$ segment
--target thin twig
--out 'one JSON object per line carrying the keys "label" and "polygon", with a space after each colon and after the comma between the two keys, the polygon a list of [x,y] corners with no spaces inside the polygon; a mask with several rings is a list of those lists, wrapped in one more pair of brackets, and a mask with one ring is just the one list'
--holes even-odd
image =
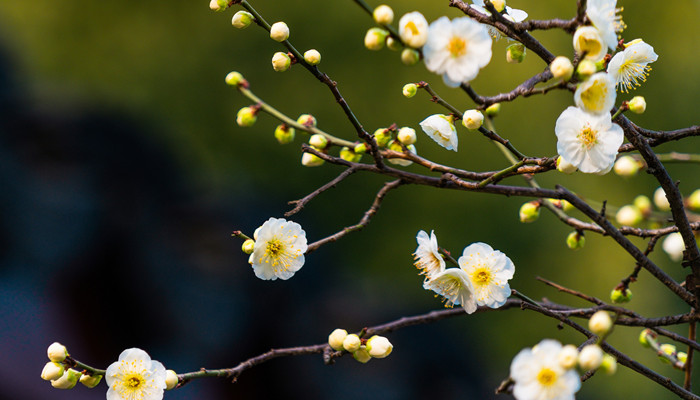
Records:
{"label": "thin twig", "polygon": [[334,187],[350,175],[357,171],[354,167],[350,167],[342,172],[335,178],[321,187],[315,190],[303,198],[302,199],[290,201],[288,204],[296,206],[291,210],[283,214],[287,217],[291,216],[298,212],[310,201],[320,194],[329,189]]}

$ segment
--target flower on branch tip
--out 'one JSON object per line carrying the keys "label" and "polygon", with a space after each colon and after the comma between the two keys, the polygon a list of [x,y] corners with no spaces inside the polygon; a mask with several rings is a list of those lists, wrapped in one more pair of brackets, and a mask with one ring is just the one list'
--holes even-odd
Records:
{"label": "flower on branch tip", "polygon": [[555,131],[557,138],[557,151],[563,159],[585,173],[605,174],[612,169],[619,148],[623,141],[624,135],[621,127],[613,123],[609,114],[594,115],[575,107],[570,106],[560,115],[556,122]]}
{"label": "flower on branch tip", "polygon": [[567,236],[566,241],[567,247],[572,250],[579,250],[585,246],[585,237],[582,232],[577,231],[573,231]]}
{"label": "flower on branch tip", "polygon": [[416,84],[414,83],[409,83],[404,85],[402,89],[402,93],[406,98],[410,98],[414,97],[417,92],[418,88]]}
{"label": "flower on branch tip", "polygon": [[615,82],[610,75],[604,72],[600,72],[594,74],[589,78],[578,86],[574,95],[574,100],[577,107],[594,114],[608,114],[613,107],[616,99]]}
{"label": "flower on branch tip", "polygon": [[132,348],[123,351],[116,362],[112,363],[107,369],[105,375],[105,379],[109,387],[107,394],[107,400],[130,400],[134,399],[147,400],[159,400],[163,398],[163,392],[166,386],[166,371],[163,365],[159,362],[151,359],[149,355],[143,350],[136,348]]}
{"label": "flower on branch tip", "polygon": [[467,273],[459,268],[449,268],[430,276],[430,277],[424,281],[424,289],[434,291],[439,295],[443,296],[446,307],[451,307],[455,305],[461,305],[468,314],[474,313],[478,307],[474,298],[473,288]]}
{"label": "flower on branch tip", "polygon": [[478,242],[467,246],[463,251],[463,255],[457,260],[460,267],[468,276],[472,286],[474,299],[477,305],[485,305],[491,308],[497,308],[503,305],[511,294],[511,290],[508,281],[513,277],[515,268],[513,262],[503,253],[494,249],[487,244]]}
{"label": "flower on branch tip", "polygon": [[419,48],[425,44],[428,37],[428,23],[424,16],[419,11],[415,11],[403,15],[399,21],[398,28],[400,37],[404,44],[413,48]]}
{"label": "flower on branch tip", "polygon": [[434,114],[421,121],[420,125],[423,131],[432,139],[441,146],[448,150],[454,150],[456,153],[458,146],[458,136],[453,121],[453,117],[441,114]]}
{"label": "flower on branch tip", "polygon": [[393,350],[393,346],[387,338],[382,336],[375,335],[368,339],[366,344],[366,348],[370,355],[374,358],[384,358],[388,356]]}
{"label": "flower on branch tip", "polygon": [[378,24],[387,25],[391,24],[393,22],[394,14],[393,9],[387,5],[383,4],[373,9],[373,18]]}
{"label": "flower on branch tip", "polygon": [[42,370],[41,374],[41,378],[45,380],[50,381],[58,379],[63,375],[65,371],[65,367],[61,363],[57,362],[49,361]]}
{"label": "flower on branch tip", "polygon": [[662,248],[674,262],[680,262],[683,258],[683,254],[685,250],[685,245],[684,241],[680,232],[675,232],[670,234],[666,237],[662,243]]}
{"label": "flower on branch tip", "polygon": [[304,254],[307,249],[307,241],[305,233],[299,224],[284,219],[270,218],[260,227],[251,257],[253,261],[252,266],[256,276],[264,280],[288,279],[303,266],[305,261]]}
{"label": "flower on branch tip", "polygon": [[585,59],[595,62],[602,60],[607,53],[607,49],[604,43],[599,31],[593,27],[589,26],[582,26],[577,29],[573,37],[573,45],[577,54],[581,54],[585,53]]}
{"label": "flower on branch tip", "polygon": [[67,348],[58,342],[53,342],[47,349],[47,355],[49,359],[54,362],[63,362],[68,355]]}
{"label": "flower on branch tip", "polygon": [[247,82],[241,73],[240,73],[236,71],[230,71],[225,78],[225,82],[229,85],[234,86],[238,86],[242,85],[247,84]]}
{"label": "flower on branch tip", "polygon": [[586,15],[600,33],[607,47],[614,51],[617,46],[618,40],[617,34],[623,31],[626,26],[618,12],[622,11],[622,8],[616,8],[617,0],[588,0],[586,10]]}
{"label": "flower on branch tip", "polygon": [[458,87],[461,83],[473,80],[477,75],[480,69],[488,64],[492,55],[492,40],[485,26],[467,17],[457,18],[451,21],[446,17],[442,17],[430,24],[427,41],[423,49],[423,54],[426,67],[430,71],[442,75],[445,84],[451,87]]}
{"label": "flower on branch tip", "polygon": [[280,21],[273,24],[270,29],[270,37],[274,40],[278,42],[282,42],[288,39],[290,34],[289,28],[285,22]]}
{"label": "flower on branch tip", "polygon": [[642,96],[634,96],[628,103],[629,110],[637,114],[642,114],[645,112],[646,108],[646,102],[644,97]]}
{"label": "flower on branch tip", "polygon": [[232,25],[236,28],[240,29],[244,29],[251,25],[254,20],[254,16],[249,12],[241,10],[236,12],[232,18]]}
{"label": "flower on branch tip", "polygon": [[527,348],[520,351],[513,360],[510,367],[510,375],[514,382],[513,395],[518,400],[574,400],[574,394],[580,389],[581,381],[575,369],[567,369],[561,366],[559,357],[563,347],[557,340],[545,339],[532,348]]}
{"label": "flower on branch tip", "polygon": [[433,230],[429,237],[426,232],[422,230],[417,233],[416,239],[418,246],[413,254],[415,260],[414,265],[419,269],[421,274],[426,276],[426,280],[436,274],[445,270],[445,261],[439,251],[437,240]]}
{"label": "flower on branch tip", "polygon": [[238,112],[236,121],[239,126],[244,127],[250,127],[254,125],[257,120],[257,114],[258,110],[254,107],[242,107]]}
{"label": "flower on branch tip", "polygon": [[331,333],[328,338],[328,342],[331,348],[332,348],[336,351],[341,351],[345,349],[343,344],[345,339],[348,335],[348,332],[344,329],[337,328]]}
{"label": "flower on branch tip", "polygon": [[610,297],[612,302],[617,304],[622,303],[629,302],[632,297],[632,291],[628,288],[616,288],[611,291]]}
{"label": "flower on branch tip", "polygon": [[636,39],[626,46],[624,50],[613,56],[608,65],[607,71],[615,81],[619,89],[624,92],[628,92],[631,89],[636,89],[636,86],[641,86],[641,83],[645,81],[651,68],[648,64],[657,61],[658,55],[654,52],[654,48],[640,39]]}

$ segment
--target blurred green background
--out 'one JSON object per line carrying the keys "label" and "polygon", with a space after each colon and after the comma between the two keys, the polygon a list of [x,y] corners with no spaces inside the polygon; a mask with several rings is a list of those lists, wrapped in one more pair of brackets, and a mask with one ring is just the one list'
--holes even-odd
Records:
{"label": "blurred green background", "polygon": [[[0,1],[1,166],[2,246],[0,324],[3,384],[1,398],[54,399],[103,398],[105,388],[58,391],[38,379],[47,345],[58,339],[79,359],[104,369],[125,347],[140,347],[177,372],[230,366],[275,347],[320,343],[336,326],[352,330],[442,307],[438,299],[424,290],[411,260],[418,230],[436,231],[440,244],[458,256],[466,245],[481,240],[506,253],[517,266],[512,286],[532,297],[585,306],[533,280],[538,275],[603,299],[634,268],[634,261],[609,239],[589,233],[585,249],[572,253],[563,243],[570,230],[547,212],[534,224],[520,224],[517,211],[525,199],[406,186],[391,193],[369,226],[310,255],[303,269],[289,281],[259,282],[229,231],[251,232],[271,216],[282,217],[290,201],[304,196],[342,172],[336,165],[310,169],[300,166],[302,133],[292,145],[279,146],[272,135],[277,122],[263,113],[253,128],[239,128],[235,123],[236,111],[249,102],[222,80],[231,69],[242,72],[256,94],[293,118],[305,112],[317,116],[320,129],[353,141],[355,132],[325,86],[300,67],[276,74],[269,65],[273,53],[284,49],[255,26],[239,32],[229,22],[237,7],[222,13],[211,13],[205,1],[35,2]],[[166,398],[335,398],[491,398],[517,352],[547,337],[578,345],[583,338],[534,313],[512,310],[471,316],[403,330],[389,335],[396,349],[390,358],[361,365],[346,357],[327,367],[316,357],[280,359],[244,373],[237,384],[209,379],[166,394]],[[291,27],[291,41],[301,52],[312,47],[322,52],[321,70],[329,74],[368,131],[394,123],[415,128],[427,115],[444,112],[423,93],[409,100],[400,95],[404,83],[425,80],[460,110],[474,107],[461,91],[450,90],[422,66],[404,67],[395,51],[366,51],[362,37],[373,21],[352,1],[307,2],[252,2],[269,22],[284,20]],[[675,129],[698,124],[700,1],[636,2],[622,0],[626,40],[642,37],[660,55],[647,82],[633,93],[618,95],[618,103],[637,94],[647,97],[647,113],[629,118],[649,129]],[[555,119],[573,101],[570,93],[554,92],[504,104],[495,126],[526,155],[549,156],[556,154]],[[358,173],[317,198],[295,217],[312,242],[357,222],[384,181],[381,177]],[[628,180],[615,176],[562,175],[555,172],[536,177],[545,188],[561,184],[587,198],[623,206],[639,194],[651,195],[658,185],[644,173]],[[469,170],[493,170],[508,166],[498,149],[484,138],[459,127],[459,153],[448,152],[419,132],[418,153],[432,160]],[[506,39],[494,43],[492,61],[471,84],[480,95],[491,95],[509,90],[546,66],[532,53],[519,65],[505,63]],[[613,378],[598,374],[584,384],[577,398],[675,398],[659,386],[621,367]],[[649,317],[685,313],[687,309],[642,271],[629,307]],[[682,383],[682,374],[655,360],[655,355],[637,345],[638,329],[618,328],[609,342],[658,372]],[[512,1],[507,4],[527,11],[532,19],[572,18],[576,1]],[[391,3],[397,17],[418,9],[431,21],[443,15],[461,16],[444,2],[403,1]],[[557,30],[533,33],[552,53],[572,56],[571,36]],[[700,186],[696,166],[673,164],[668,169],[686,196]],[[687,273],[658,249],[651,258],[680,281]],[[658,151],[699,152],[697,138],[659,146]]]}

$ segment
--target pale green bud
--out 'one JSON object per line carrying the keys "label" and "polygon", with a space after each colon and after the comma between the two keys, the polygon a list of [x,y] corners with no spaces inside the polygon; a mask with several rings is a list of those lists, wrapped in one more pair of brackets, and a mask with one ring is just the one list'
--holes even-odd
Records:
{"label": "pale green bud", "polygon": [[214,11],[218,12],[223,11],[228,8],[228,1],[222,0],[210,0],[210,2],[209,6],[212,11]]}
{"label": "pale green bud", "polygon": [[54,362],[60,362],[64,361],[68,354],[66,347],[57,342],[53,342],[47,349],[47,355],[49,359]]}
{"label": "pale green bud", "polygon": [[418,86],[414,83],[409,83],[405,85],[404,84],[402,91],[403,95],[407,98],[411,98],[415,96],[417,92],[418,88]]}
{"label": "pale green bud", "polygon": [[343,341],[343,348],[347,351],[351,353],[352,353],[360,349],[361,344],[361,340],[357,334],[348,334]]}
{"label": "pale green bud", "polygon": [[688,198],[687,200],[687,204],[690,209],[694,211],[700,211],[700,189],[696,189]]}
{"label": "pale green bud", "polygon": [[55,380],[59,378],[64,374],[65,370],[63,364],[56,362],[51,361],[46,364],[41,373],[41,378],[48,381]]}
{"label": "pale green bud", "polygon": [[79,379],[80,383],[89,388],[93,388],[97,386],[100,382],[103,376],[101,375],[90,375],[84,374]]}
{"label": "pale green bud", "polygon": [[280,21],[273,24],[270,29],[270,38],[278,42],[282,42],[288,39],[290,34],[290,30],[286,23]]}
{"label": "pale green bud", "polygon": [[582,348],[579,354],[578,360],[580,367],[584,370],[590,370],[598,368],[602,364],[603,358],[603,352],[599,345],[593,344],[589,344]]}
{"label": "pale green bud", "polygon": [[254,16],[250,13],[246,11],[241,10],[236,12],[232,18],[232,25],[236,28],[240,29],[244,29],[251,25],[254,20]]}
{"label": "pale green bud", "polygon": [[303,114],[298,117],[297,122],[301,125],[303,125],[311,128],[315,128],[317,125],[317,121],[315,117],[309,114]]}
{"label": "pale green bud", "polygon": [[380,148],[382,147],[386,147],[389,142],[392,138],[391,132],[388,129],[384,128],[378,128],[373,134],[373,135],[377,144]]}
{"label": "pale green bud", "polygon": [[608,375],[612,375],[616,373],[617,367],[617,363],[616,359],[612,356],[608,354],[604,354],[602,362],[599,368],[603,371]]}
{"label": "pale green bud", "polygon": [[639,209],[641,213],[645,216],[648,216],[652,211],[652,207],[651,200],[646,196],[642,195],[638,195],[633,201],[633,205]]}
{"label": "pale green bud", "polygon": [[295,135],[295,129],[285,124],[282,124],[277,126],[274,132],[274,135],[278,142],[283,145],[293,142]]}
{"label": "pale green bud", "polygon": [[622,225],[633,226],[638,225],[643,219],[642,213],[633,205],[626,205],[621,207],[616,214],[616,219],[618,223]]}
{"label": "pale green bud", "polygon": [[625,289],[621,288],[616,288],[611,291],[610,297],[612,302],[617,304],[621,303],[625,303],[630,301],[632,297],[632,291],[628,288]]}
{"label": "pale green bud", "polygon": [[[407,166],[412,164],[413,162],[409,160],[401,158],[391,158],[387,160],[391,163],[402,166]],[[389,148],[391,150],[399,152],[404,152],[400,142],[395,140],[390,143]],[[416,147],[412,144],[405,146],[410,153],[416,154]]]}
{"label": "pale green bud", "polygon": [[506,1],[504,0],[491,0],[491,2],[495,8],[499,13],[504,11],[503,10],[505,9],[506,5]]}
{"label": "pale green bud", "polygon": [[389,49],[393,51],[397,51],[401,49],[403,46],[401,42],[395,39],[391,36],[388,36],[386,40],[386,44]]}
{"label": "pale green bud", "polygon": [[375,27],[369,29],[366,33],[364,40],[364,44],[367,49],[377,51],[375,50],[380,50],[384,47],[386,39],[389,34],[389,32],[384,29]]}
{"label": "pale green bud", "polygon": [[657,208],[662,211],[670,211],[671,207],[669,202],[663,189],[664,188],[658,187],[654,193],[653,197],[653,201]]}
{"label": "pale green bud", "polygon": [[[664,354],[668,356],[675,357],[677,349],[675,345],[669,344],[661,344],[659,347],[659,351]],[[659,355],[660,360],[665,363],[670,363],[670,360],[665,357],[661,355]]]}
{"label": "pale green bud", "polygon": [[617,159],[614,165],[613,169],[616,174],[623,177],[631,177],[637,174],[640,168],[640,163],[630,156],[625,155]]}
{"label": "pale green bud", "polygon": [[575,367],[577,363],[579,353],[577,347],[573,345],[569,344],[562,347],[558,355],[558,361],[561,367],[565,369],[571,369]]}
{"label": "pale green bud", "polygon": [[410,145],[415,143],[417,139],[416,131],[412,128],[408,127],[403,127],[399,129],[397,135],[397,139],[405,145]]}
{"label": "pale green bud", "polygon": [[343,343],[345,339],[348,335],[347,331],[344,329],[336,329],[328,336],[328,342],[331,348],[337,351],[341,351],[344,350]]}
{"label": "pale green bud", "polygon": [[554,59],[550,65],[550,69],[555,79],[561,79],[567,81],[572,78],[574,68],[572,63],[568,57],[563,56],[559,56]]}
{"label": "pale green bud", "polygon": [[611,329],[613,325],[613,321],[607,311],[600,310],[593,314],[589,320],[588,325],[590,331],[599,336],[607,334]]}
{"label": "pale green bud", "polygon": [[228,85],[235,86],[244,85],[242,84],[248,83],[240,73],[236,71],[233,71],[228,73],[225,79],[225,81]]}
{"label": "pale green bud", "polygon": [[409,48],[404,48],[402,52],[401,53],[401,60],[404,64],[409,66],[414,65],[420,60],[420,55],[416,50]]}
{"label": "pale green bud", "polygon": [[170,390],[174,388],[178,385],[179,381],[177,374],[174,370],[166,370],[166,379],[165,377],[166,390]]}
{"label": "pale green bud", "polygon": [[360,143],[354,146],[354,152],[358,154],[363,154],[367,152],[367,144],[363,142],[364,143]]}
{"label": "pale green bud", "polygon": [[677,352],[676,357],[681,363],[685,364],[687,361],[688,354],[684,352]]}
{"label": "pale green bud", "polygon": [[540,210],[540,203],[537,201],[532,201],[523,204],[520,209],[519,212],[520,221],[524,223],[530,223],[536,221],[539,217],[540,213],[539,208]]}
{"label": "pale green bud", "polygon": [[257,119],[257,110],[252,107],[243,107],[238,111],[237,115],[237,119],[236,121],[239,126],[244,127],[250,127],[254,125]]}
{"label": "pale green bud", "polygon": [[594,62],[590,60],[585,59],[580,61],[577,68],[577,72],[580,78],[584,79],[592,75],[597,72],[597,67]]}
{"label": "pale green bud", "polygon": [[277,72],[284,72],[288,70],[291,65],[291,59],[287,53],[281,52],[276,52],[272,58],[272,63],[273,69]]}
{"label": "pale green bud", "polygon": [[252,239],[248,239],[244,241],[242,245],[242,251],[247,254],[249,254],[253,253],[255,241]]}
{"label": "pale green bud", "polygon": [[360,161],[361,157],[361,154],[357,154],[352,150],[348,147],[342,147],[340,151],[340,158],[347,161],[355,163]]}
{"label": "pale green bud", "polygon": [[638,339],[640,344],[644,347],[647,348],[651,347],[651,345],[649,341],[649,337],[654,338],[655,336],[653,332],[649,329],[645,329],[641,331]]}
{"label": "pale green bud", "polygon": [[359,349],[352,353],[355,360],[364,364],[370,361],[372,357],[371,356],[364,345],[362,345]]}
{"label": "pale green bud", "polygon": [[573,250],[578,250],[584,247],[585,243],[585,236],[581,233],[577,231],[572,231],[567,237],[566,241],[567,247]]}
{"label": "pale green bud", "polygon": [[393,350],[393,346],[386,337],[376,335],[367,340],[366,349],[368,351],[370,356],[374,358],[384,358],[388,356]]}
{"label": "pale green bud", "polygon": [[325,161],[319,157],[314,154],[310,153],[307,152],[302,155],[302,159],[301,161],[302,165],[309,167],[314,167],[322,165]]}
{"label": "pale green bud", "polygon": [[508,63],[521,63],[524,59],[526,54],[526,50],[524,44],[517,42],[519,43],[514,43],[508,46],[506,50],[506,59]]}
{"label": "pale green bud", "polygon": [[392,8],[387,5],[380,5],[374,9],[373,13],[373,17],[376,23],[383,25],[388,25],[393,22],[394,14]]}
{"label": "pale green bud", "polygon": [[464,111],[462,122],[465,127],[470,130],[476,130],[480,128],[483,124],[484,118],[483,114],[478,110],[474,109]]}
{"label": "pale green bud", "polygon": [[313,65],[317,65],[320,63],[321,59],[321,53],[314,49],[309,49],[311,50],[307,50],[304,54],[304,59],[308,64]]}
{"label": "pale green bud", "polygon": [[73,369],[68,369],[61,377],[55,380],[51,381],[51,385],[55,388],[60,389],[72,389],[76,385],[79,380],[81,376],[80,372]]}
{"label": "pale green bud", "polygon": [[645,112],[646,108],[646,102],[644,97],[642,96],[634,96],[628,103],[629,110],[637,114],[641,114]]}
{"label": "pale green bud", "polygon": [[556,162],[556,166],[557,170],[561,172],[566,174],[570,174],[574,173],[577,169],[578,168],[574,165],[563,159],[563,157],[559,156]]}
{"label": "pale green bud", "polygon": [[328,144],[328,140],[324,135],[320,134],[315,134],[311,136],[309,140],[309,144],[319,150],[325,149]]}
{"label": "pale green bud", "polygon": [[501,103],[494,103],[485,109],[484,112],[486,115],[492,118],[498,115],[500,111],[501,107]]}

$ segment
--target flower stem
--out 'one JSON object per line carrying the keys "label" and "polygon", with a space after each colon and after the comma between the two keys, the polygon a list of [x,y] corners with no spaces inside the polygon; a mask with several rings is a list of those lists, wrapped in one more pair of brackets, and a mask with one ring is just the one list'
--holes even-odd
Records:
{"label": "flower stem", "polygon": [[106,371],[92,367],[77,360],[69,356],[64,360],[65,364],[71,368],[83,371],[87,371],[91,375],[105,375]]}

